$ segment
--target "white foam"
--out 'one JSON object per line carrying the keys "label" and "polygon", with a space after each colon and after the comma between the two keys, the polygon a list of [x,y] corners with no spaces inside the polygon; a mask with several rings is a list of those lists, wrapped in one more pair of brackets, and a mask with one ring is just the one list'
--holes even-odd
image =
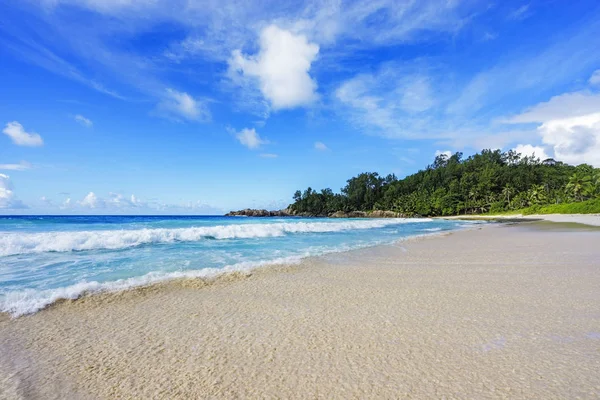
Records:
{"label": "white foam", "polygon": [[[29,289],[7,292],[0,300],[0,312],[6,312],[15,317],[34,313],[61,299],[74,300],[84,295],[106,292],[116,292],[175,279],[188,278],[213,278],[222,274],[236,272],[247,273],[258,267],[273,265],[290,265],[297,264],[307,257],[344,252],[351,250],[385,244],[385,240],[373,243],[363,244],[354,246],[342,245],[328,249],[316,248],[308,249],[304,254],[267,260],[242,262],[220,268],[206,268],[194,270],[168,272],[154,271],[141,276],[105,282],[89,281],[83,281],[69,286],[43,290]],[[413,235],[394,240],[397,243],[445,234],[442,232]]]}
{"label": "white foam", "polygon": [[10,313],[13,317],[34,313],[61,299],[74,300],[85,294],[94,294],[104,292],[116,292],[175,279],[186,278],[211,278],[225,273],[238,272],[248,272],[260,266],[275,265],[289,265],[299,263],[304,256],[295,256],[291,257],[279,258],[267,261],[243,262],[221,268],[206,268],[198,270],[167,272],[151,272],[141,276],[106,282],[84,281],[65,287],[42,290],[29,289],[7,292],[0,301],[0,312]]}
{"label": "white foam", "polygon": [[330,222],[297,222],[223,225],[206,227],[142,229],[134,230],[113,230],[53,232],[26,233],[0,232],[0,256],[48,252],[62,252],[105,249],[110,250],[123,249],[151,243],[191,242],[210,238],[219,240],[228,239],[253,238],[261,238],[283,236],[289,234],[337,232],[341,231],[380,228],[398,224],[424,222],[428,222],[432,219],[398,219],[349,220]]}

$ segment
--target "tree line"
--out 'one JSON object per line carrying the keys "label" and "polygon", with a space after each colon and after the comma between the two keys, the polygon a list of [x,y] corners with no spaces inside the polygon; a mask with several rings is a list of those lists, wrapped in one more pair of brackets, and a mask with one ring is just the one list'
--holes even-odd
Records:
{"label": "tree line", "polygon": [[382,176],[374,172],[366,172],[350,178],[338,194],[328,188],[318,191],[308,188],[303,191],[297,190],[293,197],[294,202],[288,207],[295,213],[320,216],[338,212],[384,210],[395,211],[406,215],[443,216],[510,211],[535,206],[580,202],[600,197],[600,169],[584,164],[574,166],[552,159],[541,160],[533,156],[524,156],[514,151],[484,150],[465,159],[460,151],[450,156],[437,155],[432,165],[400,180],[393,174]]}

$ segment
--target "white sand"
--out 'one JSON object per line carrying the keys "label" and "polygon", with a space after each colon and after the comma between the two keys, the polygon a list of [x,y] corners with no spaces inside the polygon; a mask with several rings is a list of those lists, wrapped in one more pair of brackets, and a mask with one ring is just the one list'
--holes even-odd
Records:
{"label": "white sand", "polygon": [[600,226],[600,214],[549,214],[547,215],[531,215],[527,217],[543,219],[547,221],[565,223],[576,223],[583,224],[587,225]]}
{"label": "white sand", "polygon": [[11,320],[6,316],[0,318],[0,397],[45,399],[60,398],[341,398],[509,398],[513,399],[600,398],[600,233],[596,231],[537,231],[528,226],[497,226],[433,238],[312,259],[297,267],[263,270],[247,278],[228,278],[204,287],[200,281],[182,281],[114,295],[100,295],[58,305],[31,316]]}
{"label": "white sand", "polygon": [[524,220],[535,219],[559,223],[574,223],[595,226],[600,226],[600,214],[541,214],[529,215],[516,214],[512,215],[483,215],[440,217],[446,219],[496,219],[500,220],[505,219],[522,219]]}

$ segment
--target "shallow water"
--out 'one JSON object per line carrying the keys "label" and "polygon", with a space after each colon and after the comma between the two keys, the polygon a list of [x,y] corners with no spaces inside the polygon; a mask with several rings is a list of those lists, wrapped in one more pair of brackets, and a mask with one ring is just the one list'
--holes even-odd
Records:
{"label": "shallow water", "polygon": [[330,219],[278,218],[137,216],[12,216],[0,218],[0,310],[17,315],[34,312],[61,298],[75,298],[86,292],[123,289],[173,278],[186,277],[205,277],[228,271],[243,271],[262,265],[278,263],[294,263],[306,257],[389,243],[405,238],[463,228],[471,224],[464,221],[454,221],[423,219]]}

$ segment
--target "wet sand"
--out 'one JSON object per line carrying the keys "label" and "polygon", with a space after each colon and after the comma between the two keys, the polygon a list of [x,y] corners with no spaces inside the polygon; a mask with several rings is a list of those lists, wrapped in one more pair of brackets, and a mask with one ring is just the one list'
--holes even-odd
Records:
{"label": "wet sand", "polygon": [[531,224],[493,226],[436,237],[310,259],[298,266],[264,269],[247,276],[224,277],[211,284],[195,281],[180,281],[117,294],[98,295],[59,304],[33,315],[14,319],[0,315],[0,398],[64,399],[153,398],[161,399],[184,398],[507,398],[515,399],[600,398],[600,234],[597,230],[537,229]]}

